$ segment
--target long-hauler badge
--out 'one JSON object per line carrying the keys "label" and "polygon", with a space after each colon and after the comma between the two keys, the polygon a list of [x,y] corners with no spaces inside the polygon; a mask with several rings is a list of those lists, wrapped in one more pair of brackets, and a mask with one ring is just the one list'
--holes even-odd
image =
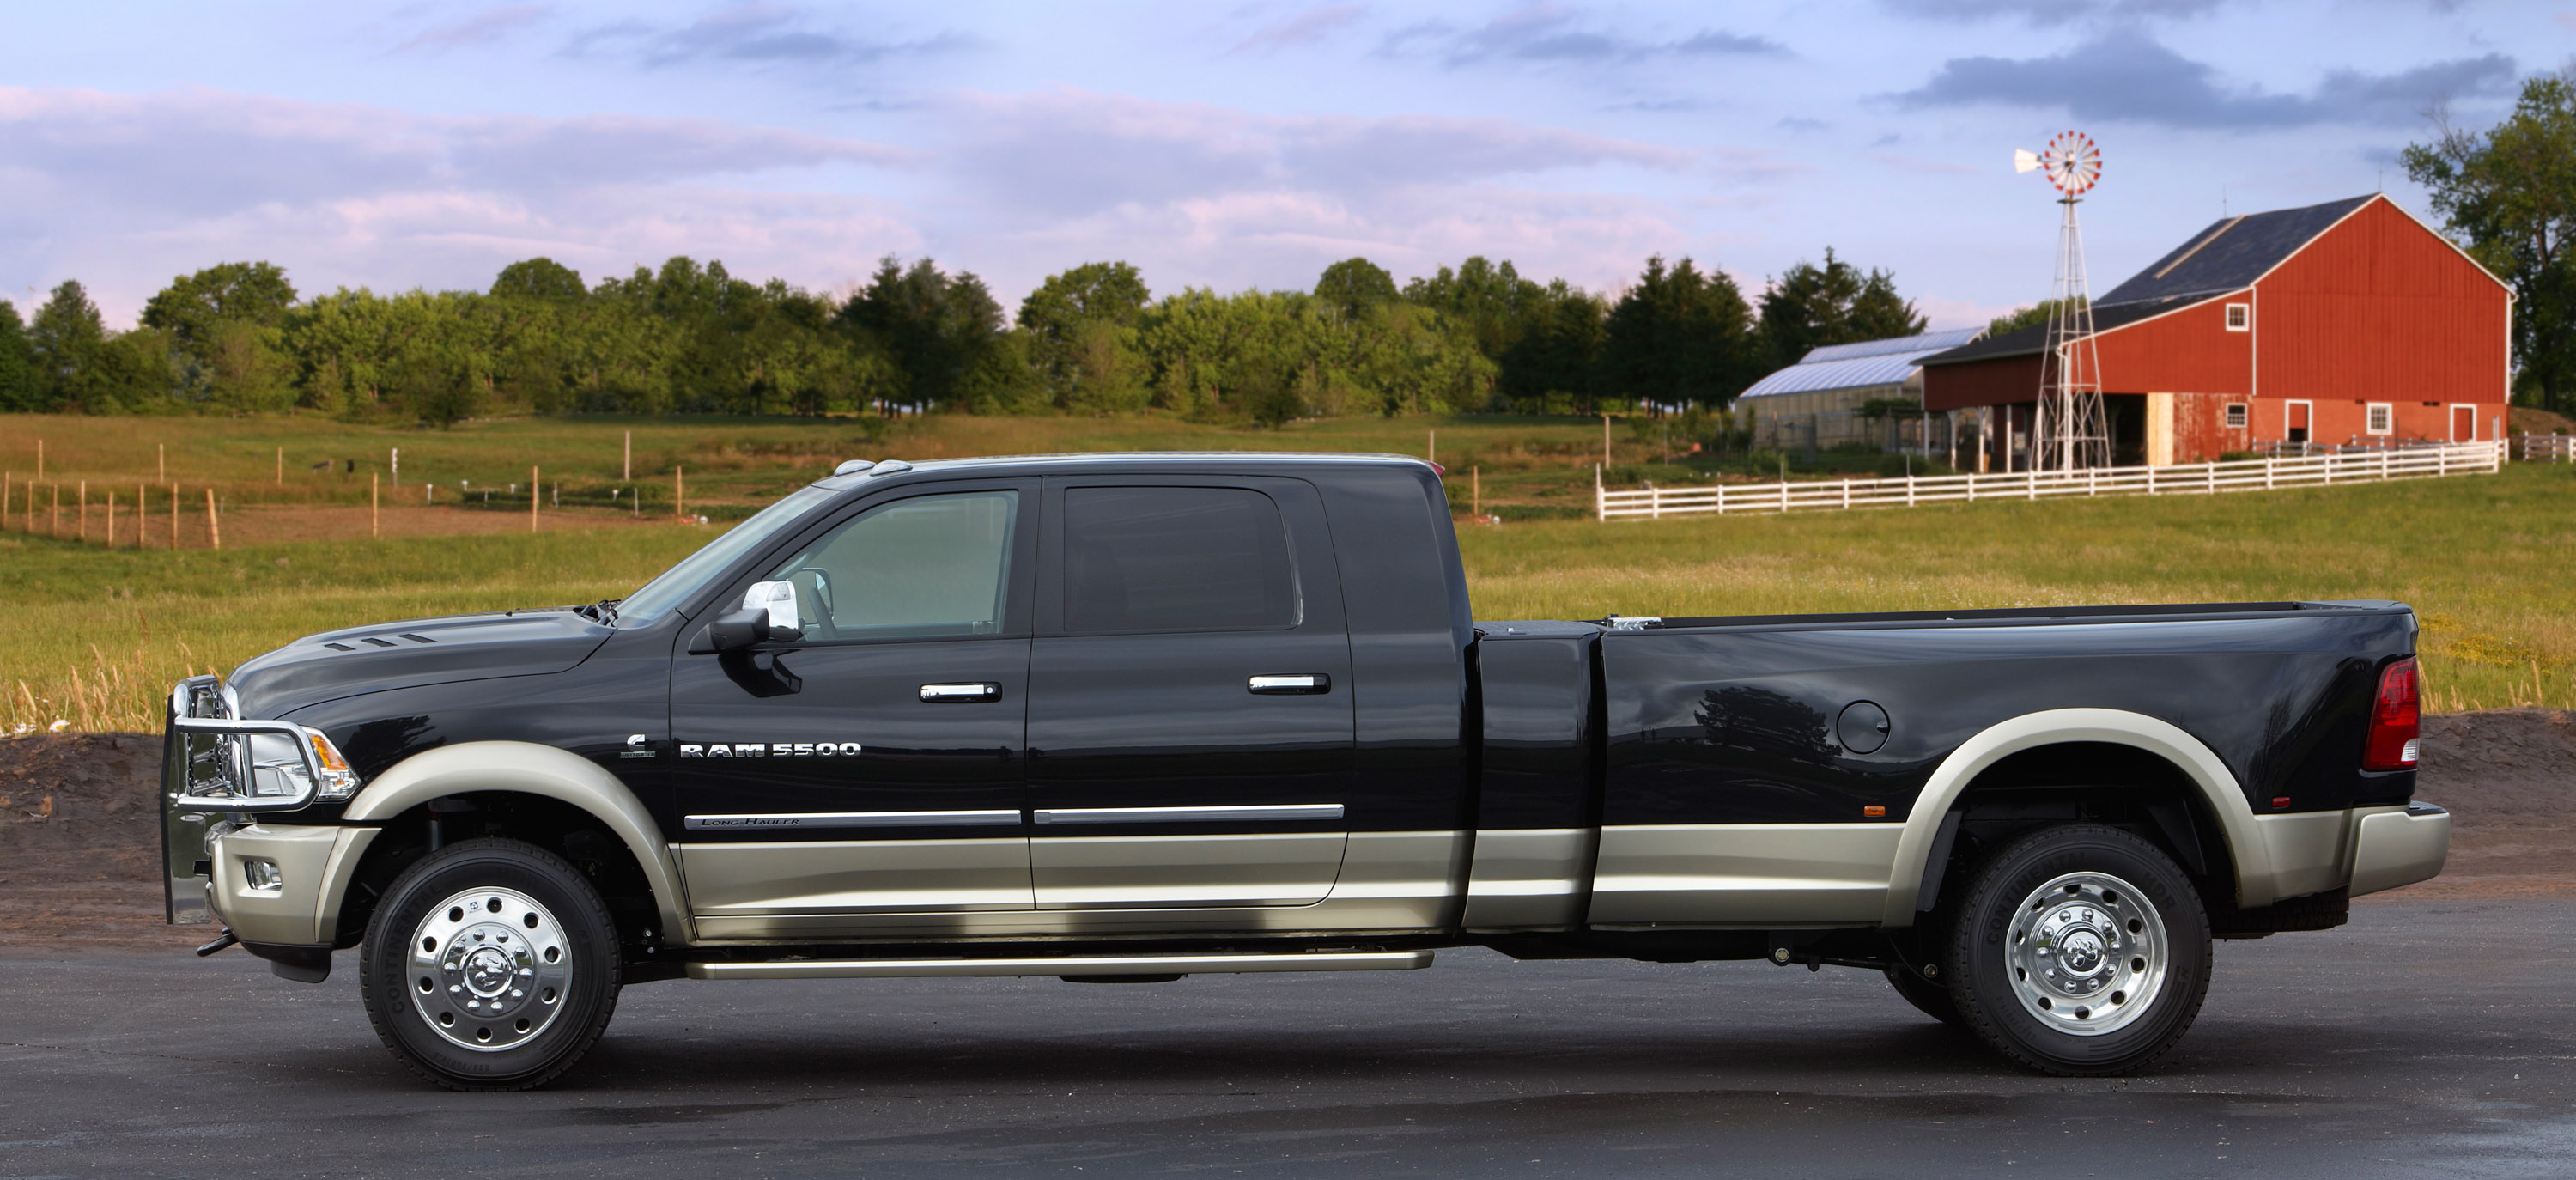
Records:
{"label": "long-hauler badge", "polygon": [[858,742],[825,742],[730,743],[684,744],[678,745],[678,757],[684,759],[707,758],[809,757],[839,757],[856,756],[862,753],[862,744]]}

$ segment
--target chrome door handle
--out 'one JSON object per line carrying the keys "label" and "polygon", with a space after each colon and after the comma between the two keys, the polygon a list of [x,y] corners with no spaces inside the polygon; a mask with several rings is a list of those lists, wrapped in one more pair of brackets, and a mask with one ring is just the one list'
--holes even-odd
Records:
{"label": "chrome door handle", "polygon": [[924,702],[936,703],[985,702],[999,700],[1002,694],[1002,685],[990,682],[922,684],[919,689],[919,699]]}
{"label": "chrome door handle", "polygon": [[1330,677],[1324,674],[1271,674],[1250,676],[1247,691],[1257,695],[1313,695],[1329,693],[1331,685]]}

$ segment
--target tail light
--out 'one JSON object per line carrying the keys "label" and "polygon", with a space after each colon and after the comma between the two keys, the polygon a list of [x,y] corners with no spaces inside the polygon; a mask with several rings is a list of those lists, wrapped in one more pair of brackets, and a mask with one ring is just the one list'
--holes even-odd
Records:
{"label": "tail light", "polygon": [[2420,726],[2420,675],[2416,659],[2410,657],[2393,662],[2383,670],[2371,714],[2363,759],[2363,769],[2374,771],[2415,770],[2418,761]]}

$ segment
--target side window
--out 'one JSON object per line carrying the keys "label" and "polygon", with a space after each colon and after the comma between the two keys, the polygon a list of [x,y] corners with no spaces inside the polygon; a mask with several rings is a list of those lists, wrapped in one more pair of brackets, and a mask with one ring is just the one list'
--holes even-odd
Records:
{"label": "side window", "polygon": [[768,580],[789,580],[795,587],[800,626],[811,640],[984,635],[1000,631],[1007,602],[1012,534],[1016,523],[1018,492],[1002,490],[927,496],[896,501],[866,511],[770,572]]}
{"label": "side window", "polygon": [[1064,495],[1063,521],[1064,629],[1076,633],[1287,628],[1299,622],[1299,599],[1280,510],[1268,496],[1248,489],[1201,487],[1104,487],[1068,489]]}

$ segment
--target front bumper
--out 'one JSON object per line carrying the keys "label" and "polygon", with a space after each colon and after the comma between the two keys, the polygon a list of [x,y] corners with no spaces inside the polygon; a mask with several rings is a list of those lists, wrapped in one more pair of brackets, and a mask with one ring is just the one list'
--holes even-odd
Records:
{"label": "front bumper", "polygon": [[355,869],[380,828],[253,824],[242,827],[221,827],[206,841],[211,878],[203,890],[209,907],[244,943],[329,948],[335,943],[342,902]]}
{"label": "front bumper", "polygon": [[2360,816],[2355,828],[2349,895],[2355,897],[2427,880],[2440,872],[2447,858],[2451,833],[2451,818],[2445,808],[2417,801],[2401,809],[2374,810]]}

